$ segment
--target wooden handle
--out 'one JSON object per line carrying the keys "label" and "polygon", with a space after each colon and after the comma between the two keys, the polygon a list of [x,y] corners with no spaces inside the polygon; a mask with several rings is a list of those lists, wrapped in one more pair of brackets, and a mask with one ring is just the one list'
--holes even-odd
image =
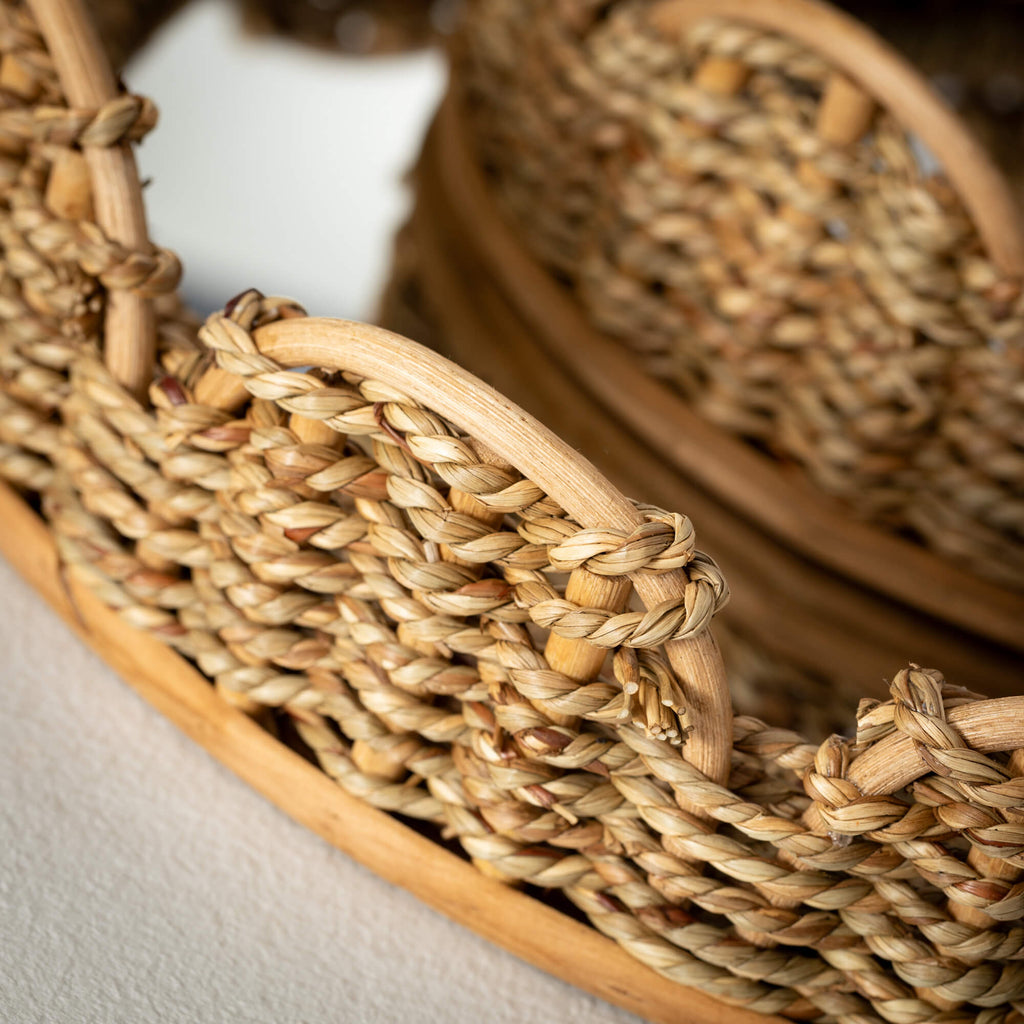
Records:
{"label": "wooden handle", "polygon": [[[644,521],[635,506],[614,487],[585,458],[532,417],[472,375],[428,349],[383,329],[342,320],[302,318],[277,321],[253,332],[259,351],[288,367],[310,366],[349,371],[387,382],[456,424],[534,481],[584,528],[634,529]],[[714,781],[726,783],[732,742],[732,710],[726,677],[717,646],[709,630],[691,639],[670,641],[665,650],[682,685],[693,723],[686,747],[686,758]],[[682,598],[687,577],[679,570],[657,575],[639,573],[630,577],[637,593],[647,607]],[[236,408],[248,398],[242,379],[219,371],[203,389],[204,401],[224,409]]]}
{"label": "wooden handle", "polygon": [[939,162],[974,221],[991,260],[1007,275],[1018,277],[1024,274],[1024,230],[1019,209],[1004,177],[958,117],[920,75],[917,70],[858,20],[816,0],[660,0],[651,7],[652,23],[665,34],[677,39],[690,25],[707,18],[734,20],[776,32],[801,42],[823,56],[891,112],[899,122],[918,136]]}
{"label": "wooden handle", "polygon": [[[29,0],[29,6],[46,42],[70,106],[95,110],[121,94],[91,21],[80,0]],[[148,253],[151,249],[147,231],[140,179],[129,143],[107,147],[95,146],[84,147],[90,173],[97,223],[109,239],[126,247],[130,251]],[[115,378],[138,397],[144,395],[152,374],[155,353],[156,320],[152,302],[130,290],[114,289],[109,292],[105,319],[104,342],[105,362]]]}

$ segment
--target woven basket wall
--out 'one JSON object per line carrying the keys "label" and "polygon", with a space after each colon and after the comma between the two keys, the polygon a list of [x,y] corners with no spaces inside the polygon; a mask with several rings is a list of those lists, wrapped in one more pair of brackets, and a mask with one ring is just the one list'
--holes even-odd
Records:
{"label": "woven basket wall", "polygon": [[[61,579],[89,587],[131,626],[156,636],[201,670],[215,689],[370,805],[422,821],[492,877],[563,894],[597,928],[672,981],[706,990],[720,1003],[807,1021],[1018,1024],[1024,998],[1024,768],[1020,733],[1024,696],[988,701],[925,668],[892,666],[889,699],[864,701],[849,733],[819,743],[732,711],[710,622],[730,594],[716,563],[700,551],[687,517],[626,499],[566,444],[454,365],[373,327],[307,318],[295,302],[246,290],[199,328],[174,296],[180,265],[127,219],[110,218],[111,183],[138,197],[129,145],[154,123],[152,104],[117,92],[71,0],[0,5],[0,317],[0,475],[45,517],[58,551]],[[92,106],[75,97],[87,77],[100,100]]]}

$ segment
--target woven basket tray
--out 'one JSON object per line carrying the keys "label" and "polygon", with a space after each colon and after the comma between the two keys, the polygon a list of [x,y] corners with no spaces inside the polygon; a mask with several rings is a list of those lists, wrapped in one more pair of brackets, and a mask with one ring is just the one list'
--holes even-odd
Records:
{"label": "woven basket tray", "polygon": [[[544,967],[655,1020],[751,1021],[759,1014],[856,1021],[1016,1021],[1022,995],[1024,696],[989,700],[946,682],[937,670],[894,665],[890,699],[862,705],[853,738],[816,742],[734,713],[710,623],[729,591],[685,516],[627,500],[570,446],[459,367],[376,327],[308,318],[293,301],[245,291],[197,330],[174,298],[177,260],[148,243],[130,143],[153,119],[148,103],[118,94],[85,16],[73,0],[35,0],[26,7],[0,6],[0,84],[4,85],[3,332],[0,336],[0,469],[4,551],[74,627],[160,709],[284,809],[389,878]],[[458,843],[459,856],[382,812],[419,820],[431,836]],[[540,900],[553,892],[592,928]]]}
{"label": "woven basket tray", "polygon": [[[1019,588],[1020,512],[1022,323],[1019,280],[983,257],[983,245],[1010,271],[1020,263],[1020,235],[1013,199],[1003,177],[915,72],[865,29],[819,4],[733,4],[736,22],[707,26],[705,4],[623,4],[589,33],[573,34],[566,16],[526,19],[517,5],[481,4],[459,42],[457,74],[419,162],[414,218],[399,241],[394,279],[384,302],[383,321],[436,347],[502,388],[583,450],[623,489],[692,513],[733,584],[734,599],[723,620],[741,648],[731,667],[744,707],[780,722],[789,711],[776,701],[806,709],[823,679],[839,688],[837,706],[846,708],[887,672],[884,662],[927,655],[964,682],[993,692],[1016,693],[1024,644],[1024,599]],[[988,281],[941,298],[928,294],[928,277],[953,274],[946,248],[865,287],[862,266],[909,256],[923,227],[912,220],[902,235],[876,224],[881,194],[887,215],[932,199],[931,236],[959,232],[966,261]],[[911,123],[945,163],[981,232],[975,231],[955,191],[933,174],[900,165],[912,146],[900,124]],[[811,343],[778,344],[774,333],[801,323],[818,331]],[[615,45],[640,66],[586,73],[585,59],[611,63]],[[520,76],[499,60],[514,44],[536,55]],[[842,213],[851,223],[845,249],[823,223]],[[885,157],[895,169],[868,179],[853,172]],[[875,510],[896,501],[923,530]],[[747,315],[723,313],[741,290],[754,304]],[[915,412],[889,386],[897,379],[922,402]],[[667,371],[688,359],[697,391]],[[835,68],[860,68],[876,99]],[[962,324],[959,343],[937,337],[940,325]],[[929,322],[901,325],[899,301]],[[612,136],[635,138],[626,156],[611,145]],[[680,18],[692,27],[678,44]],[[713,290],[715,273],[733,282]]]}

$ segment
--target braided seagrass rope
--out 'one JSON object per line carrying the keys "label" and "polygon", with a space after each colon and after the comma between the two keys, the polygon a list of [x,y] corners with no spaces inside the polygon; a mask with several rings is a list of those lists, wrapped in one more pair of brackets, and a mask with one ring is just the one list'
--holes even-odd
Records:
{"label": "braided seagrass rope", "polygon": [[29,199],[23,212],[18,210],[20,196],[12,199],[15,212],[11,219],[11,229],[2,240],[12,259],[18,260],[19,273],[34,269],[38,259],[74,262],[87,274],[97,279],[104,287],[136,291],[141,295],[151,296],[174,291],[180,279],[181,268],[176,256],[168,250],[159,250],[152,253],[132,252],[125,247],[106,238],[98,225],[86,222],[73,222],[49,216]]}
{"label": "braided seagrass rope", "polygon": [[[713,784],[684,759],[688,714],[661,646],[665,637],[692,633],[727,594],[712,564],[698,555],[687,519],[644,507],[644,524],[632,531],[580,530],[539,487],[484,456],[471,437],[384,383],[334,373],[289,371],[258,353],[250,332],[270,320],[302,315],[295,305],[248,292],[202,331],[224,372],[243,374],[253,398],[242,408],[215,408],[198,400],[210,362],[180,310],[167,306],[160,332],[162,349],[147,407],[115,382],[98,355],[103,292],[71,247],[36,248],[17,243],[37,261],[32,272],[0,281],[6,321],[0,339],[0,471],[39,488],[68,572],[86,580],[135,626],[153,631],[197,663],[219,688],[277,709],[277,723],[290,720],[328,773],[363,800],[437,823],[484,868],[507,879],[563,888],[599,926],[656,969],[734,1003],[819,1019],[1012,1021],[1021,997],[1020,883],[972,863],[972,851],[1020,867],[1020,766],[1002,754],[975,755],[950,723],[950,713],[972,697],[915,670],[894,679],[893,701],[865,707],[856,741],[815,746],[749,718],[736,718],[729,784]],[[670,571],[684,565],[692,586],[670,615],[592,611],[564,601],[561,579],[580,566],[597,576]],[[920,746],[928,773],[895,798],[863,795],[855,782],[858,760],[899,730]],[[538,617],[565,633],[613,643],[599,677],[583,685],[550,669]],[[26,151],[18,173],[43,205],[47,153]],[[984,911],[993,924],[957,919],[958,907]],[[650,718],[649,708],[675,722],[676,738]],[[843,825],[838,841],[817,823],[830,816]]]}
{"label": "braided seagrass rope", "polygon": [[0,111],[0,134],[7,140],[13,139],[51,143],[63,146],[112,146],[124,141],[138,142],[157,124],[157,108],[148,98],[131,95],[122,95],[95,110],[71,109],[58,106],[51,107],[17,108]]}

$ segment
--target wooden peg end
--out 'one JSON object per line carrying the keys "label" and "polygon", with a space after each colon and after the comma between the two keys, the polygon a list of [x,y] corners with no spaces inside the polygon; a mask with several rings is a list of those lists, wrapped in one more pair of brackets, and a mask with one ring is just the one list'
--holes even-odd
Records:
{"label": "wooden peg end", "polygon": [[851,145],[863,136],[870,127],[876,107],[875,100],[850,79],[838,72],[832,74],[827,83],[818,111],[816,130],[822,139],[837,146]]}
{"label": "wooden peg end", "polygon": [[332,448],[339,449],[345,445],[345,435],[341,434],[322,421],[295,413],[290,416],[289,423],[289,428],[299,439],[301,443],[325,445]]}
{"label": "wooden peg end", "polygon": [[83,220],[94,221],[95,217],[92,195],[91,177],[85,156],[78,150],[62,149],[53,161],[45,194],[45,203],[49,210],[60,218],[75,221]]}
{"label": "wooden peg end", "polygon": [[693,76],[693,83],[705,91],[724,96],[736,95],[744,86],[751,72],[750,66],[738,58],[721,56],[709,56],[696,69]]}

